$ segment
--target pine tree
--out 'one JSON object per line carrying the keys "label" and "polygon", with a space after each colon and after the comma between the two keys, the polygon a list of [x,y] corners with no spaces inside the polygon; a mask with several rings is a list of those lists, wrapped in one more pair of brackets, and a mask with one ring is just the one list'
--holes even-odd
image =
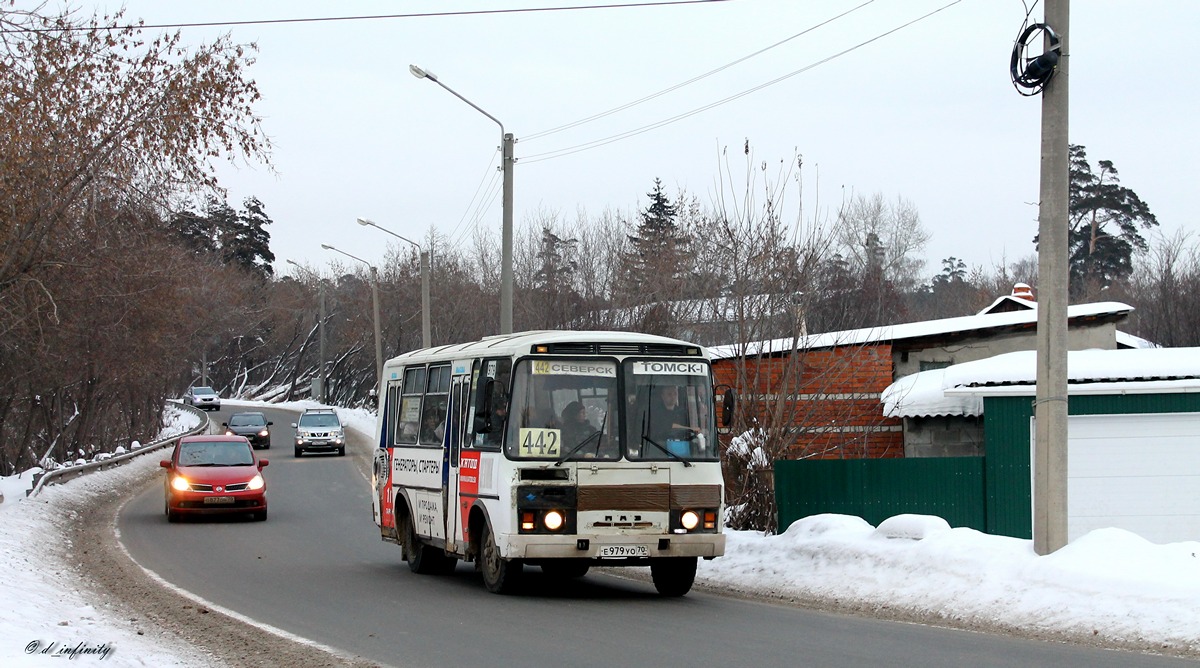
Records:
{"label": "pine tree", "polygon": [[1134,191],[1120,184],[1117,171],[1111,161],[1098,161],[1099,172],[1093,171],[1082,145],[1070,145],[1070,192],[1068,241],[1070,290],[1073,297],[1089,295],[1116,281],[1125,281],[1133,271],[1132,259],[1135,252],[1145,252],[1149,246],[1138,229],[1147,229],[1159,225],[1156,217]]}
{"label": "pine tree", "polygon": [[254,197],[246,198],[243,211],[236,211],[224,200],[210,195],[202,212],[184,211],[172,217],[172,225],[188,246],[197,253],[218,255],[223,263],[236,266],[265,279],[273,275],[272,262],[276,259],[269,247],[270,235],[266,228],[272,222],[265,212],[265,208],[261,201]]}
{"label": "pine tree", "polygon": [[266,278],[270,278],[273,274],[272,262],[276,259],[270,248],[270,234],[265,227],[273,223],[265,212],[264,204],[252,195],[243,201],[243,209],[237,214],[235,226],[224,245],[225,257],[230,261]]}
{"label": "pine tree", "polygon": [[646,209],[639,213],[639,221],[635,234],[627,235],[633,249],[623,256],[624,291],[631,304],[648,304],[666,301],[678,294],[677,288],[687,268],[682,261],[686,254],[687,240],[680,235],[677,221],[678,207],[669,200],[663,189],[661,180],[656,178],[654,182],[654,188],[648,195],[650,202]]}

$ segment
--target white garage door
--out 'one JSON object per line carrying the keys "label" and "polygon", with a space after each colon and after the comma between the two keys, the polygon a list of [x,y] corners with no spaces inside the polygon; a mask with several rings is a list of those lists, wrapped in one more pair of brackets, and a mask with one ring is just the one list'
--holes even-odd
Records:
{"label": "white garage door", "polygon": [[1126,529],[1156,543],[1200,541],[1200,413],[1158,414],[1070,416],[1068,429],[1068,540],[1073,540],[1095,529],[1109,527]]}

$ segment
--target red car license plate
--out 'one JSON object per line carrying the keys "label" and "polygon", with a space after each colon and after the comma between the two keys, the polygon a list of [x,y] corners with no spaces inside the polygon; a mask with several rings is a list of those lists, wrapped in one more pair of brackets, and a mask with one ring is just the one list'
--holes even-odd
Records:
{"label": "red car license plate", "polygon": [[214,496],[210,497],[204,497],[204,504],[230,504],[234,503],[234,497],[230,496]]}

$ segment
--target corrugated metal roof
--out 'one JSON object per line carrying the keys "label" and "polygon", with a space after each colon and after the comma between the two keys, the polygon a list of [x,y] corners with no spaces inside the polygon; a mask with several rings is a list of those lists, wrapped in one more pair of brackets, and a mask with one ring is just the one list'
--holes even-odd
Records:
{"label": "corrugated metal roof", "polygon": [[[885,417],[920,417],[942,415],[980,415],[983,411],[983,395],[1034,394],[1036,379],[1036,351],[1019,351],[906,376],[893,383],[881,394]],[[1070,351],[1068,355],[1068,381],[1070,393],[1200,392],[1200,348],[1143,348],[1135,349]]]}
{"label": "corrugated metal roof", "polygon": [[[1037,324],[1037,308],[1019,311],[982,314],[902,324],[816,334],[794,338],[784,338],[751,343],[744,346],[739,344],[716,346],[710,349],[716,359],[746,356],[766,355],[790,351],[794,347],[805,350],[928,337],[965,332],[1007,328],[1018,325]],[[1126,315],[1135,309],[1131,306],[1116,301],[1068,306],[1068,319]]]}

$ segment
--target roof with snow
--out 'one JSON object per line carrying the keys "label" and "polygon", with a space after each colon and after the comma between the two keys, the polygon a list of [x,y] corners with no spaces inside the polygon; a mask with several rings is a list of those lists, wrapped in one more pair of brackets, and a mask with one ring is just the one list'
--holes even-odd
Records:
{"label": "roof with snow", "polygon": [[[1019,351],[906,376],[893,383],[881,395],[886,417],[974,416],[983,414],[983,397],[1002,395],[1033,395],[1036,389],[1036,351]],[[1070,394],[1173,392],[1200,392],[1200,348],[1143,348],[1136,349],[1068,351],[1068,381]]]}
{"label": "roof with snow", "polygon": [[[711,347],[715,359],[786,353],[794,348],[806,350],[949,335],[1003,329],[1037,324],[1037,309],[1035,304],[1030,303],[1031,308],[1007,312],[982,313],[975,315],[818,334],[750,343],[746,345],[734,344]],[[1132,306],[1117,302],[1099,302],[1068,307],[1068,320],[1123,318],[1134,310]]]}

